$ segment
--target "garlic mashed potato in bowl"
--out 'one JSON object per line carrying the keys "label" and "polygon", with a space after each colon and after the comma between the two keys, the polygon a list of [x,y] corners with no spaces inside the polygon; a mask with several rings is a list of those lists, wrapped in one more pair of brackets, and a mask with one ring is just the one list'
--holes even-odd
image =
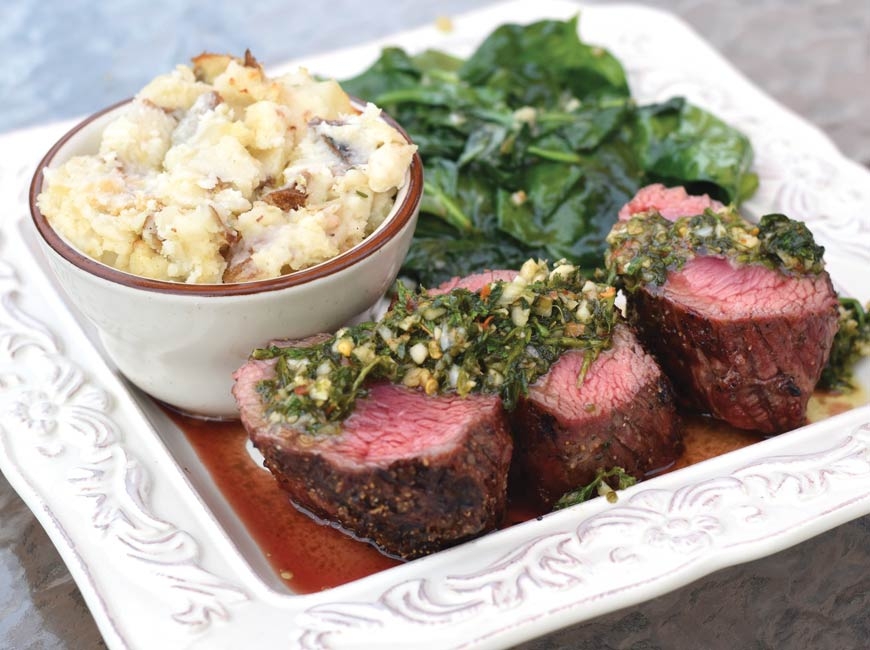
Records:
{"label": "garlic mashed potato in bowl", "polygon": [[185,413],[230,419],[238,415],[230,390],[233,374],[254,348],[276,338],[299,338],[336,329],[358,317],[367,317],[394,281],[413,237],[423,189],[422,164],[415,147],[397,124],[375,106],[351,99],[336,82],[315,80],[303,69],[270,80],[250,53],[241,58],[206,53],[149,83],[135,98],[95,114],[74,127],[51,148],[39,164],[30,187],[30,208],[39,243],[57,280],[70,300],[94,325],[109,359],[126,378],[150,395]]}
{"label": "garlic mashed potato in bowl", "polygon": [[172,72],[158,77],[141,90],[123,113],[105,127],[97,154],[73,157],[60,167],[47,171],[37,205],[52,227],[80,251],[103,263],[128,273],[159,280],[193,283],[242,282],[276,277],[321,263],[357,245],[381,223],[392,208],[396,191],[403,185],[415,148],[399,131],[380,118],[380,110],[370,103],[359,113],[336,81],[316,81],[303,69],[271,80],[248,52],[242,61],[225,55],[204,54],[194,59],[193,67],[179,66]]}

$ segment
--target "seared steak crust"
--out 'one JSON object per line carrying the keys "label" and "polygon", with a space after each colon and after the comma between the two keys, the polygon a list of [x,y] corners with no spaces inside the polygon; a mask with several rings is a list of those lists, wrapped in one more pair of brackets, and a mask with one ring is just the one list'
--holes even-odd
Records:
{"label": "seared steak crust", "polygon": [[512,445],[500,399],[490,396],[472,396],[464,400],[453,396],[432,397],[400,386],[379,383],[371,388],[370,395],[358,402],[355,412],[345,421],[341,434],[315,436],[286,425],[267,422],[255,384],[273,373],[273,362],[251,361],[236,373],[235,395],[239,403],[242,420],[270,470],[295,504],[326,520],[336,522],[356,536],[376,544],[386,553],[408,559],[428,554],[496,528],[505,514],[507,481]]}
{"label": "seared steak crust", "polygon": [[576,381],[583,359],[582,352],[570,352],[563,355],[547,374],[531,386],[528,397],[521,399],[511,419],[515,438],[515,470],[519,483],[530,486],[544,505],[552,505],[562,494],[592,482],[598,469],[606,470],[618,466],[637,478],[649,471],[669,465],[682,453],[682,429],[669,383],[652,357],[645,352],[627,326],[621,325],[615,329],[613,348],[602,353],[590,367],[584,382],[578,387]]}
{"label": "seared steak crust", "polygon": [[[316,453],[298,453],[272,445],[264,449],[265,465],[276,477],[280,486],[288,492],[293,501],[326,520],[339,522],[356,536],[372,542],[390,554],[409,559],[425,555],[496,528],[505,514],[507,463],[501,458],[493,458],[478,438],[494,439],[506,435],[488,423],[481,423],[479,429],[469,432],[464,445],[439,458],[417,457],[395,461],[385,468],[370,468],[350,473]],[[473,471],[468,471],[467,463],[473,463]]]}

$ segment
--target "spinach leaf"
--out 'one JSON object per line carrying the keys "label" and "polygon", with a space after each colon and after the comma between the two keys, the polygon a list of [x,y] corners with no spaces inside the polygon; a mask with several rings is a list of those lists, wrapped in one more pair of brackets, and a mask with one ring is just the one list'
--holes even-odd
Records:
{"label": "spinach leaf", "polygon": [[419,148],[425,167],[425,190],[418,230],[402,272],[429,287],[451,277],[489,268],[519,268],[528,257],[565,258],[588,269],[603,265],[604,239],[621,207],[643,185],[656,181],[706,191],[726,203],[736,204],[753,194],[757,180],[750,170],[753,150],[745,136],[703,110],[677,98],[663,103],[638,107],[630,97],[623,66],[607,51],[579,41],[577,17],[564,21],[542,21],[529,25],[503,25],[492,32],[466,61],[432,50],[413,57],[396,48],[388,48],[368,71],[341,83],[350,93],[379,104],[403,126]]}
{"label": "spinach leaf", "polygon": [[578,37],[578,17],[564,21],[543,21],[526,26],[516,25],[504,25],[497,28],[480,46],[460,70],[461,79],[472,85],[484,85],[499,89],[511,105],[555,105],[565,93],[582,100],[611,96],[628,97],[629,93],[625,74],[620,62],[604,49],[583,44]]}
{"label": "spinach leaf", "polygon": [[527,187],[527,200],[521,203],[517,201],[515,192],[500,191],[496,218],[500,230],[531,246],[545,248],[550,259],[566,258],[586,267],[601,266],[601,251],[605,246],[604,240],[620,207],[631,198],[640,185],[640,171],[635,164],[629,148],[616,140],[596,148],[594,154],[578,154],[577,163],[541,162],[525,166],[517,176],[520,187]]}
{"label": "spinach leaf", "polygon": [[674,98],[664,103],[640,107],[637,112],[635,124],[638,153],[649,179],[670,185],[679,184],[687,185],[690,190],[709,192],[712,196],[726,203],[737,203],[750,197],[757,187],[757,177],[749,172],[753,157],[750,143],[746,137],[710,113],[688,103],[683,98]]}

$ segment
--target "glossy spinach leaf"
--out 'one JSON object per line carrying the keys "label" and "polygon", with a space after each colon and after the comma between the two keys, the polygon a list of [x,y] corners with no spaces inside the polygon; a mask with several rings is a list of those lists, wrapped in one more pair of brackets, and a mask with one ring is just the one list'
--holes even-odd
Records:
{"label": "glossy spinach leaf", "polygon": [[634,140],[638,145],[638,154],[649,178],[669,185],[682,184],[709,192],[724,203],[739,203],[753,194],[757,186],[757,177],[750,173],[753,156],[751,145],[745,136],[710,113],[688,103],[683,98],[675,98],[665,103],[641,107],[637,110]]}
{"label": "glossy spinach leaf", "polygon": [[497,218],[500,230],[533,247],[540,247],[547,251],[549,259],[566,258],[586,267],[597,267],[603,264],[604,240],[612,225],[617,212],[634,194],[641,185],[642,172],[638,167],[631,148],[615,139],[596,148],[593,154],[578,154],[578,162],[569,164],[549,161],[544,161],[525,166],[519,179],[519,185],[527,188],[527,199],[520,204],[515,193],[499,192]]}
{"label": "glossy spinach leaf", "polygon": [[472,85],[485,85],[499,90],[510,104],[535,106],[556,104],[565,96],[583,100],[605,97],[628,97],[629,93],[625,74],[621,64],[607,50],[581,43],[578,36],[578,17],[565,21],[543,21],[526,26],[516,25],[504,25],[499,27],[487,38],[459,71],[463,80]]}
{"label": "glossy spinach leaf", "polygon": [[663,103],[638,107],[630,97],[623,67],[606,51],[579,41],[577,18],[565,21],[543,21],[526,26],[504,25],[496,29],[466,61],[432,50],[413,57],[395,48],[388,48],[368,71],[341,84],[352,94],[377,103],[398,120],[418,146],[424,162],[425,191],[417,233],[402,272],[430,287],[447,278],[489,268],[518,268],[528,257],[565,258],[590,269],[603,264],[604,240],[620,208],[642,186],[651,182],[688,185],[689,189],[706,191],[723,201],[736,204],[751,195],[757,182],[750,170],[753,152],[747,138],[714,116],[678,98]]}

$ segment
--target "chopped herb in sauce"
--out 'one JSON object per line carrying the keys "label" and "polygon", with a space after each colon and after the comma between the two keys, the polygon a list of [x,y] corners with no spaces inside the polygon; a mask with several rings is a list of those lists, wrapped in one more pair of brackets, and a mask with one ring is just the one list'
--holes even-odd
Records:
{"label": "chopped herb in sauce", "polygon": [[400,288],[395,304],[380,320],[343,328],[321,343],[308,347],[272,347],[255,350],[256,359],[276,359],[276,379],[263,381],[258,387],[272,421],[292,423],[320,433],[335,432],[338,423],[351,413],[356,399],[365,395],[367,380],[388,380],[433,395],[450,391],[463,396],[473,392],[498,393],[509,410],[539,376],[543,375],[566,349],[584,350],[586,358],[578,383],[599,353],[610,347],[616,318],[614,287],[585,280],[576,267],[561,261],[551,271],[546,263],[528,260],[512,282],[494,281],[477,293],[461,288],[437,295]]}
{"label": "chopped herb in sauce", "polygon": [[613,503],[618,500],[616,490],[624,489],[636,484],[638,480],[629,474],[621,467],[614,467],[608,470],[599,469],[594,479],[588,484],[565,494],[554,505],[554,510],[560,510],[586,501],[596,496],[605,496],[609,502]]}
{"label": "chopped herb in sauce", "polygon": [[607,238],[610,248],[605,259],[612,277],[619,276],[628,290],[644,284],[663,284],[669,271],[679,269],[689,260],[698,255],[714,255],[728,258],[740,264],[759,264],[788,273],[820,273],[824,267],[822,259],[824,248],[816,244],[811,233],[804,223],[790,219],[782,214],[764,215],[758,224],[749,223],[733,210],[718,212],[707,210],[701,215],[682,217],[672,222],[655,212],[644,213],[616,223]]}
{"label": "chopped herb in sauce", "polygon": [[853,366],[863,357],[870,356],[870,303],[864,308],[857,299],[839,297],[839,328],[834,340],[828,362],[816,387],[828,390],[850,390],[854,388],[853,379]]}

